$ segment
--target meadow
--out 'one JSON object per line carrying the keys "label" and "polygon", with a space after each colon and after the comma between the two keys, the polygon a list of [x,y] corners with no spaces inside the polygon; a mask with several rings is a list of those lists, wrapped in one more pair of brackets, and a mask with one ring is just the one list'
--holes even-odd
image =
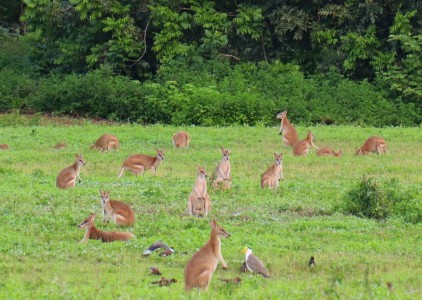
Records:
{"label": "meadow", "polygon": [[[343,157],[317,157],[312,149],[307,157],[293,157],[291,149],[282,145],[277,127],[249,126],[217,127],[173,127],[160,125],[144,126],[133,124],[97,124],[89,121],[44,123],[23,120],[19,122],[4,115],[0,119],[0,143],[7,143],[11,149],[0,151],[0,215],[0,299],[158,299],[413,299],[422,298],[422,223],[411,223],[394,214],[383,221],[349,215],[343,208],[349,190],[355,188],[363,175],[374,178],[384,184],[394,181],[399,189],[409,191],[417,205],[413,209],[420,210],[422,203],[422,128],[384,128],[341,126],[297,126],[300,138],[304,138],[309,128],[317,138],[315,144],[343,150]],[[229,267],[227,271],[217,268],[208,291],[185,293],[183,287],[183,269],[190,257],[209,239],[210,230],[209,221],[215,218],[232,236],[222,240],[222,254]],[[79,244],[85,232],[76,226],[92,212],[97,212],[96,226],[104,230],[126,230],[111,223],[102,224],[99,189],[111,190],[111,198],[129,203],[136,212],[136,225],[129,229],[138,238],[127,242],[104,243],[92,240]],[[187,215],[187,201],[196,177],[196,165],[203,165],[210,175],[222,156],[220,147],[230,148],[233,184],[231,190],[209,190],[213,208],[208,218],[195,218]],[[121,178],[116,177],[124,158],[133,153],[154,154],[157,148],[165,148],[165,159],[153,177],[149,170],[142,177],[127,173]],[[74,189],[60,190],[55,187],[55,179],[61,169],[73,163],[75,153],[82,153],[87,164],[81,171],[82,180]],[[273,152],[283,152],[284,181],[276,191],[260,188],[260,176],[273,162]],[[248,273],[240,273],[239,269],[244,259],[242,248],[249,246],[266,265],[272,275],[270,279]],[[371,134],[386,138],[389,150],[387,155],[354,156],[354,152]],[[118,135],[121,145],[120,151],[100,153],[88,147],[104,132]],[[175,255],[160,258],[155,251],[150,257],[143,257],[142,252],[158,239],[176,248]],[[190,149],[174,149],[171,140],[173,133],[181,129],[191,134]],[[160,278],[149,274],[151,265],[159,268],[166,278],[175,278],[178,282],[168,287],[160,287],[150,283]],[[227,284],[218,279],[241,277],[240,284]],[[315,256],[316,268],[309,269],[307,264],[310,256]],[[52,147],[59,142],[67,142],[68,148],[57,150]],[[387,282],[392,282],[393,291],[388,291]]]}

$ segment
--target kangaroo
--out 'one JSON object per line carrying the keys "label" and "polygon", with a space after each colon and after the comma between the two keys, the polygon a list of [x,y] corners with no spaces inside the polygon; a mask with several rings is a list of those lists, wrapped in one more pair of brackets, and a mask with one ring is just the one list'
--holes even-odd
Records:
{"label": "kangaroo", "polygon": [[217,188],[220,184],[221,183],[223,188],[230,188],[231,186],[231,175],[230,177],[231,168],[230,163],[229,156],[232,152],[228,149],[221,148],[222,152],[222,158],[215,170],[213,176],[214,179],[212,184],[214,188]]}
{"label": "kangaroo", "polygon": [[77,226],[82,229],[86,227],[86,232],[83,239],[79,242],[82,243],[87,242],[89,239],[100,240],[104,242],[123,241],[135,238],[135,235],[129,232],[110,232],[102,231],[96,228],[94,223],[95,217],[95,213],[91,213],[85,220]]}
{"label": "kangaroo", "polygon": [[82,155],[75,154],[75,163],[68,167],[63,169],[58,175],[56,181],[56,186],[61,189],[66,189],[68,188],[75,187],[77,178],[78,179],[80,183],[81,180],[80,175],[80,167],[85,165],[85,161],[83,159]]}
{"label": "kangaroo", "polygon": [[323,147],[319,149],[316,154],[318,156],[331,156],[340,157],[342,154],[341,150],[340,150],[336,152],[332,149],[328,147]]}
{"label": "kangaroo", "polygon": [[5,150],[9,149],[9,146],[6,144],[0,144],[0,150]]}
{"label": "kangaroo", "polygon": [[198,216],[202,215],[207,216],[207,215],[211,208],[211,203],[209,195],[207,192],[207,180],[206,182],[207,174],[205,168],[198,166],[198,173],[196,181],[193,190],[189,196],[188,205],[188,211],[191,216]]}
{"label": "kangaroo", "polygon": [[119,149],[120,146],[118,138],[116,136],[109,134],[103,134],[94,144],[90,146],[91,149],[96,148],[94,149],[101,150],[102,152],[106,151],[115,149],[115,150]]}
{"label": "kangaroo", "polygon": [[123,163],[119,173],[118,178],[122,176],[125,170],[129,170],[136,175],[140,174],[143,175],[144,171],[151,169],[155,177],[157,168],[164,159],[164,150],[160,149],[156,149],[157,156],[151,156],[143,154],[137,154],[129,156]]}
{"label": "kangaroo", "polygon": [[185,288],[186,291],[196,288],[207,290],[213,274],[217,267],[218,261],[221,262],[223,269],[227,269],[228,267],[223,258],[221,252],[221,237],[229,238],[230,234],[222,227],[217,225],[216,221],[214,220],[210,223],[211,227],[211,236],[208,242],[194,254],[187,264],[184,270]]}
{"label": "kangaroo", "polygon": [[56,149],[62,149],[67,147],[67,144],[65,143],[60,143],[56,144],[53,148]]}
{"label": "kangaroo", "polygon": [[313,142],[315,138],[311,131],[308,131],[307,137],[305,139],[298,142],[293,146],[293,155],[296,156],[301,156],[301,155],[305,156],[308,154],[310,146],[312,146],[317,149],[319,149]]}
{"label": "kangaroo", "polygon": [[371,153],[375,153],[380,154],[381,152],[386,153],[387,153],[387,146],[385,141],[382,137],[372,136],[366,140],[362,147],[358,149],[356,149],[356,155],[365,155]]}
{"label": "kangaroo", "polygon": [[190,138],[189,134],[187,132],[183,131],[180,131],[174,134],[172,139],[173,141],[173,145],[177,148],[182,148],[184,147],[189,148]]}
{"label": "kangaroo", "polygon": [[289,121],[287,118],[287,111],[283,111],[285,112],[278,113],[276,117],[281,120],[281,126],[280,124],[279,134],[283,136],[282,139],[285,146],[294,146],[298,141],[298,136],[297,132],[295,128]]}
{"label": "kangaroo", "polygon": [[261,188],[267,187],[274,190],[278,187],[280,179],[284,181],[284,176],[282,170],[282,159],[283,153],[278,154],[274,153],[275,163],[271,166],[262,174],[261,179]]}
{"label": "kangaroo", "polygon": [[103,210],[103,222],[108,222],[111,218],[116,225],[127,226],[133,226],[135,221],[135,216],[134,212],[129,205],[119,201],[115,200],[110,200],[110,195],[109,197],[110,192],[102,191],[100,190],[101,199],[101,203]]}

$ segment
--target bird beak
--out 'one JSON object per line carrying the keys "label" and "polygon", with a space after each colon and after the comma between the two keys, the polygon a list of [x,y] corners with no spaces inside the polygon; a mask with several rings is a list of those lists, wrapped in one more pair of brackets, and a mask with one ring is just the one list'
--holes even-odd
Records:
{"label": "bird beak", "polygon": [[242,251],[242,253],[246,253],[248,249],[249,248],[245,247],[244,248]]}

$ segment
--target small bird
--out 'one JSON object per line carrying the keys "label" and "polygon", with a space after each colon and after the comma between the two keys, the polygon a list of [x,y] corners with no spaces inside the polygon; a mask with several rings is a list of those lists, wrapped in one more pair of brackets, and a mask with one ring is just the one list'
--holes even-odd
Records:
{"label": "small bird", "polygon": [[177,280],[173,278],[171,279],[167,279],[163,277],[158,281],[152,282],[152,284],[158,284],[160,286],[168,286],[172,284],[170,283],[176,283],[177,281]]}
{"label": "small bird", "polygon": [[394,291],[393,286],[391,282],[387,282],[386,285],[387,283],[387,287],[389,291],[389,293],[392,293]]}
{"label": "small bird", "polygon": [[158,268],[152,267],[149,269],[151,270],[151,274],[154,275],[162,275],[162,274]]}
{"label": "small bird", "polygon": [[237,284],[241,282],[241,278],[237,277],[236,277],[232,279],[221,279],[219,280],[227,283],[233,283]]}
{"label": "small bird", "polygon": [[308,261],[308,266],[309,268],[316,267],[316,264],[313,256],[311,256],[309,262]]}
{"label": "small bird", "polygon": [[265,267],[263,263],[255,256],[252,254],[252,250],[250,248],[246,247],[245,247],[243,251],[244,254],[245,252],[245,261],[247,269],[252,272],[260,274],[266,278],[270,278],[270,275],[268,271]]}
{"label": "small bird", "polygon": [[153,243],[150,247],[143,252],[143,255],[146,256],[150,255],[154,251],[160,248],[164,249],[164,251],[159,255],[162,256],[168,256],[174,253],[174,248],[170,247],[166,244],[161,241],[156,241],[158,242]]}

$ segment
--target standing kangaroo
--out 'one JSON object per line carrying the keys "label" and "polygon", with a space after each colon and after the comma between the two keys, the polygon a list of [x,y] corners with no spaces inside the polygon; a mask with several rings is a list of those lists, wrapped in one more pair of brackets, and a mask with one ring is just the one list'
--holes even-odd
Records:
{"label": "standing kangaroo", "polygon": [[356,150],[356,155],[365,155],[371,153],[375,153],[380,154],[381,152],[383,153],[387,153],[387,146],[385,141],[382,137],[372,136],[365,141],[364,145],[360,148]]}
{"label": "standing kangaroo", "polygon": [[79,242],[82,243],[87,242],[89,239],[100,240],[103,242],[123,241],[135,238],[135,235],[129,232],[108,232],[102,231],[96,228],[94,223],[95,217],[95,213],[91,213],[89,217],[79,224],[78,227],[82,229],[86,228],[86,232],[83,239]]}
{"label": "standing kangaroo", "polygon": [[230,163],[229,156],[232,152],[228,149],[221,148],[222,152],[222,158],[215,170],[213,176],[214,179],[212,184],[214,188],[217,188],[221,182],[223,188],[230,188],[231,186],[231,177],[230,173],[231,171],[231,167]]}
{"label": "standing kangaroo", "polygon": [[109,197],[110,192],[102,191],[100,190],[101,199],[101,203],[103,210],[103,222],[107,222],[111,219],[116,225],[129,226],[133,226],[135,221],[135,215],[133,211],[130,206],[120,201],[114,200],[110,200],[110,195]]}
{"label": "standing kangaroo", "polygon": [[284,176],[282,170],[282,159],[283,153],[278,154],[274,153],[275,163],[271,166],[262,174],[261,179],[261,188],[263,188],[266,186],[271,189],[275,189],[278,187],[279,183],[280,180],[284,180]]}
{"label": "standing kangaroo", "polygon": [[289,147],[295,145],[298,141],[298,134],[295,128],[289,121],[287,117],[287,111],[282,111],[284,112],[278,113],[276,117],[281,120],[281,126],[280,124],[279,134],[282,135],[282,139],[284,144]]}
{"label": "standing kangaroo", "polygon": [[109,134],[104,134],[89,148],[94,148],[98,150],[105,151],[111,150],[113,149],[117,150],[120,146],[118,138],[116,136]]}
{"label": "standing kangaroo", "polygon": [[129,156],[123,163],[119,173],[118,178],[122,176],[125,170],[129,170],[136,175],[140,174],[143,175],[144,171],[151,169],[155,177],[157,168],[164,159],[164,150],[160,149],[156,149],[156,156],[151,156],[143,154],[137,154]]}
{"label": "standing kangaroo", "polygon": [[202,215],[207,216],[207,215],[211,208],[211,203],[209,195],[207,192],[207,180],[206,182],[207,174],[205,168],[198,166],[198,173],[196,181],[193,189],[189,196],[188,205],[188,211],[191,216],[198,216]]}
{"label": "standing kangaroo", "polygon": [[337,152],[332,149],[329,147],[323,147],[319,149],[316,154],[318,156],[331,156],[340,157],[342,154],[341,150],[337,151]]}
{"label": "standing kangaroo", "polygon": [[222,227],[217,225],[216,221],[214,219],[210,224],[212,229],[211,232],[211,236],[208,242],[194,254],[187,264],[184,270],[185,288],[186,291],[196,288],[207,290],[213,274],[217,267],[219,260],[222,264],[223,269],[227,269],[228,267],[223,258],[221,252],[221,237],[229,238],[230,234]]}
{"label": "standing kangaroo", "polygon": [[293,146],[293,155],[296,156],[306,156],[308,153],[311,146],[317,149],[319,149],[313,142],[315,138],[311,131],[308,131],[307,137],[305,139],[298,142]]}
{"label": "standing kangaroo", "polygon": [[80,182],[81,181],[80,176],[80,167],[85,165],[85,161],[83,159],[82,155],[75,154],[75,163],[68,167],[63,169],[58,175],[56,179],[56,186],[61,189],[65,189],[73,187],[75,187],[76,181],[77,178]]}
{"label": "standing kangaroo", "polygon": [[189,148],[190,138],[189,134],[187,132],[183,131],[179,131],[173,135],[172,142],[173,140],[173,145],[177,148],[182,148],[184,147]]}

